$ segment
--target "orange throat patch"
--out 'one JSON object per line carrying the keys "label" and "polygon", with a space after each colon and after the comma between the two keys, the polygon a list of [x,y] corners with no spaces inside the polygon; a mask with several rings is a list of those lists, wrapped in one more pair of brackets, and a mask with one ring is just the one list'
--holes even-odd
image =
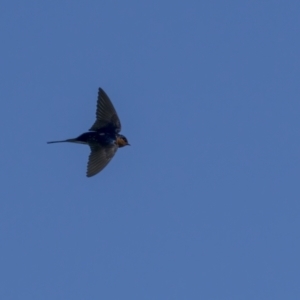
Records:
{"label": "orange throat patch", "polygon": [[126,146],[127,144],[124,139],[123,139],[119,137],[118,137],[116,141],[116,144],[120,147]]}

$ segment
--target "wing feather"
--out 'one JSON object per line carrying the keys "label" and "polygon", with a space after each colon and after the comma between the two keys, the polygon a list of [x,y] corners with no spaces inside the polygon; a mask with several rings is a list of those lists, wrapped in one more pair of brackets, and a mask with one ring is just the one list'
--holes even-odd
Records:
{"label": "wing feather", "polygon": [[89,156],[87,168],[87,174],[86,172],[87,177],[91,177],[95,175],[105,168],[107,164],[108,164],[115,154],[118,148],[115,144],[109,147],[104,147],[97,145],[90,145],[91,151],[90,155]]}
{"label": "wing feather", "polygon": [[111,130],[117,133],[120,132],[121,128],[121,124],[119,118],[113,105],[106,93],[105,93],[103,89],[99,88],[98,95],[97,105],[96,116],[96,120],[92,127],[88,130],[93,131],[97,131],[106,128]]}

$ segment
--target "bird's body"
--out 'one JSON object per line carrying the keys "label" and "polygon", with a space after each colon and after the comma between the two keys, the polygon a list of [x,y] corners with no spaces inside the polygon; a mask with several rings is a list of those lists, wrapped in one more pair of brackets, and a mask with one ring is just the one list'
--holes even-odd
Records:
{"label": "bird's body", "polygon": [[82,134],[76,138],[68,139],[60,141],[52,141],[47,143],[49,144],[54,143],[69,142],[73,143],[86,144],[90,146],[91,150],[88,163],[87,172],[88,177],[95,175],[103,169],[107,165],[114,155],[119,147],[129,145],[127,139],[119,133],[121,129],[121,124],[116,112],[109,98],[103,90],[99,87],[96,116],[96,121],[90,129],[90,131]]}

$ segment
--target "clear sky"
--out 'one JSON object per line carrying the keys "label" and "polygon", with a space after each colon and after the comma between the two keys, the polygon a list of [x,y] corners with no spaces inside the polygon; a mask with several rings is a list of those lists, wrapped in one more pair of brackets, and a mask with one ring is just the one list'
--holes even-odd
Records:
{"label": "clear sky", "polygon": [[[87,299],[165,300],[190,299],[220,300],[263,299],[300,299],[300,263],[299,140],[300,78],[299,1],[60,1],[4,1],[0,3],[1,44],[0,48],[1,150],[0,229],[0,299],[44,300]],[[90,179],[85,176],[89,148],[83,145],[67,144],[46,145],[47,141],[76,137],[89,129],[94,122],[98,87],[102,87],[111,98],[122,122],[122,131],[132,146],[122,148],[102,172]]]}

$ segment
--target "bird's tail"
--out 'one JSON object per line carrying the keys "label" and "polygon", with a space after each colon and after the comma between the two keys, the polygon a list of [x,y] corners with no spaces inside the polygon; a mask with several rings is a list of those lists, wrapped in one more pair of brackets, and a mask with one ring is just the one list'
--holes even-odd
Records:
{"label": "bird's tail", "polygon": [[78,140],[74,139],[66,139],[68,140],[54,141],[47,142],[47,144],[57,143],[70,142],[75,142]]}

